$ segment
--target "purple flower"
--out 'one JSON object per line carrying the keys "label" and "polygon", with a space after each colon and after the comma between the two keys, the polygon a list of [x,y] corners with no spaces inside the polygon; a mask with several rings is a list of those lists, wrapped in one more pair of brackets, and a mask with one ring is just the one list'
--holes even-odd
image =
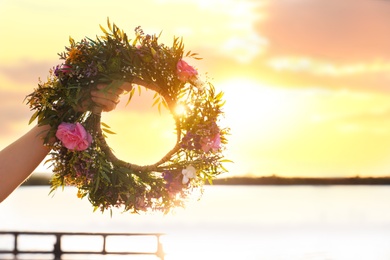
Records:
{"label": "purple flower", "polygon": [[94,62],[90,62],[92,63],[88,64],[87,68],[85,70],[85,76],[88,78],[93,77],[97,75],[98,71],[96,64]]}
{"label": "purple flower", "polygon": [[181,191],[183,186],[181,182],[181,176],[171,171],[164,171],[163,173],[163,177],[166,181],[166,187],[170,195],[174,195]]}
{"label": "purple flower", "polygon": [[193,134],[190,130],[183,138],[182,140],[181,147],[188,150],[197,150],[201,149],[201,145],[200,142],[201,136],[196,134]]}

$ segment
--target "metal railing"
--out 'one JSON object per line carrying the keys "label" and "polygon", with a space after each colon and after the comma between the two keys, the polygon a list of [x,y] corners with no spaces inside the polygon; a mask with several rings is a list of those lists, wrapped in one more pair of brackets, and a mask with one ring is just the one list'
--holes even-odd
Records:
{"label": "metal railing", "polygon": [[[13,255],[16,260],[18,256],[27,255],[52,255],[54,260],[61,260],[66,255],[154,255],[161,260],[164,260],[165,255],[161,241],[162,233],[100,233],[78,232],[28,232],[0,231],[0,238],[11,237],[11,239],[7,239],[11,245],[7,244],[9,248],[1,248],[6,245],[0,245],[0,258],[3,259],[1,256],[8,255]],[[125,250],[111,249],[107,248],[107,241],[111,238],[129,238],[132,237],[155,237],[156,245],[153,249],[147,251]],[[63,249],[63,238],[77,238],[83,237],[92,238],[100,237],[101,246],[101,250]],[[35,243],[39,242],[39,239],[45,240],[46,242],[51,241],[50,249],[37,249],[23,248],[20,243],[20,238],[27,238],[33,239]],[[85,242],[81,247],[87,246]]]}

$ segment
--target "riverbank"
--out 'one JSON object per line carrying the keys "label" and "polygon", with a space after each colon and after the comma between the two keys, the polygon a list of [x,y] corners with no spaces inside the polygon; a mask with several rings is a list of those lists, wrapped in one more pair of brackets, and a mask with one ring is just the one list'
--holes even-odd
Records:
{"label": "riverbank", "polygon": [[[390,185],[390,177],[358,177],[360,176],[341,178],[343,177],[337,178],[338,177],[332,178],[324,177],[320,178],[316,177],[308,178],[310,177],[292,177],[292,178],[273,175],[272,176],[252,177],[240,177],[218,178],[213,181],[213,185]],[[37,174],[31,176],[23,185],[27,186],[42,185],[50,185],[50,174]]]}
{"label": "riverbank", "polygon": [[256,177],[235,177],[215,180],[213,184],[220,185],[390,185],[390,177],[364,177],[355,176],[357,177],[337,178],[322,178],[296,177],[290,178],[273,175],[272,176]]}

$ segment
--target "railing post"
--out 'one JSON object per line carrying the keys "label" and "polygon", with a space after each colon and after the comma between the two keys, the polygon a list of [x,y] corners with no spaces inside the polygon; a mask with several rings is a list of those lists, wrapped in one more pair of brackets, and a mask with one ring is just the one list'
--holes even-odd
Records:
{"label": "railing post", "polygon": [[14,233],[14,246],[13,253],[15,257],[18,253],[18,233]]}
{"label": "railing post", "polygon": [[107,237],[104,233],[103,236],[103,249],[102,254],[105,255],[107,253],[106,248],[106,237]]}
{"label": "railing post", "polygon": [[54,255],[54,259],[57,260],[61,260],[62,253],[61,244],[61,235],[59,234],[54,235],[56,236],[56,241],[54,245],[54,249],[53,251]]}
{"label": "railing post", "polygon": [[[63,232],[65,233],[57,232],[14,232],[0,231],[0,235],[7,234],[13,236],[13,249],[9,250],[0,250],[0,259],[2,254],[13,254],[15,259],[20,255],[27,254],[49,254],[54,256],[54,260],[62,260],[62,255],[71,254],[100,254],[105,255],[109,254],[118,255],[131,255],[135,254],[154,255],[161,260],[165,260],[165,255],[163,247],[163,243],[161,241],[161,236],[166,235],[161,233],[94,233],[72,232]],[[157,248],[154,247],[156,251],[145,251],[147,252],[129,251],[125,250],[122,252],[111,251],[107,251],[107,236],[119,236],[154,236],[157,241]],[[62,248],[62,236],[72,236],[77,235],[81,236],[86,235],[96,236],[99,235],[103,237],[103,247],[102,251],[94,251],[88,252],[81,250],[82,251],[77,251],[72,250],[64,252]],[[52,249],[44,250],[43,249],[34,251],[29,249],[27,250],[19,249],[18,245],[20,237],[27,236],[40,236],[38,235],[45,236],[49,235],[54,236],[55,240]]]}
{"label": "railing post", "polygon": [[157,237],[157,249],[156,256],[162,260],[164,260],[165,256],[164,250],[163,249],[163,245],[160,240],[160,235],[156,235]]}

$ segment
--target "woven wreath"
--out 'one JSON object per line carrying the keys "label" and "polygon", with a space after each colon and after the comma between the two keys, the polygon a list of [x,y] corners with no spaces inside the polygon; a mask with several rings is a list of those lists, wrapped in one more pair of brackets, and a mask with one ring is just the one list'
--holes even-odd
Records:
{"label": "woven wreath", "polygon": [[[209,80],[201,80],[197,70],[184,61],[183,57],[199,59],[195,53],[187,52],[185,56],[183,41],[175,36],[171,47],[158,42],[158,36],[145,35],[140,27],[135,28],[135,39],[129,40],[125,32],[108,21],[108,31],[101,26],[103,34],[94,40],[86,38],[77,43],[70,37],[70,45],[65,52],[59,54],[62,64],[51,69],[46,82],[40,81],[37,88],[27,98],[30,108],[35,111],[31,118],[30,123],[37,119],[39,125],[50,125],[50,130],[45,134],[44,143],[51,148],[49,163],[53,170],[51,181],[51,192],[66,185],[77,186],[79,198],[87,197],[95,209],[103,211],[117,206],[125,211],[135,212],[152,210],[167,212],[178,206],[184,206],[189,194],[196,188],[201,190],[206,181],[211,182],[214,177],[227,171],[222,164],[227,161],[222,153],[225,149],[228,128],[219,127],[224,101],[222,92],[217,93]],[[153,105],[164,106],[169,109],[175,121],[177,138],[176,144],[162,159],[153,164],[144,166],[126,162],[117,158],[106,142],[106,134],[111,132],[108,126],[101,122],[101,109],[91,102],[87,110],[80,111],[80,103],[90,99],[90,92],[99,83],[107,83],[108,89],[120,87],[125,81],[156,91]],[[177,106],[184,108],[184,112],[179,113],[174,112]],[[129,96],[129,102],[134,92],[134,87]]]}

